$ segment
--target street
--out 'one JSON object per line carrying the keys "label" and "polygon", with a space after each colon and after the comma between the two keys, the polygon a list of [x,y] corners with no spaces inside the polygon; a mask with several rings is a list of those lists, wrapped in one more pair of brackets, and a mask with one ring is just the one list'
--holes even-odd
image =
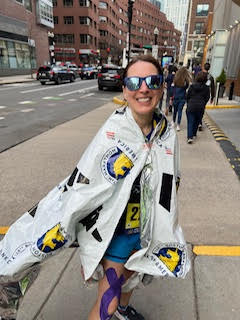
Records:
{"label": "street", "polygon": [[24,141],[60,124],[80,116],[94,109],[99,107],[105,103],[112,100],[112,97],[118,93],[111,91],[98,91],[97,80],[82,80],[78,79],[73,83],[66,83],[59,85],[51,83],[42,86],[39,81],[27,83],[18,83],[6,85],[0,87],[0,152],[8,149]]}

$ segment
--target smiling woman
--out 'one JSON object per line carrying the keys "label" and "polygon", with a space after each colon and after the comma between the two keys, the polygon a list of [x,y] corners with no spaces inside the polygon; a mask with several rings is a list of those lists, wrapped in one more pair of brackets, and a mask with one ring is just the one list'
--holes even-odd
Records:
{"label": "smiling woman", "polygon": [[[179,156],[177,136],[174,129],[157,107],[163,90],[161,66],[152,56],[138,56],[132,60],[124,71],[123,93],[128,105],[115,110],[95,136],[72,173],[12,225],[0,244],[0,283],[14,276],[23,276],[27,269],[78,241],[83,277],[86,282],[98,281],[98,293],[96,301],[89,313],[88,320],[110,320],[114,314],[119,320],[144,320],[144,316],[129,305],[133,290],[139,283],[148,284],[155,277],[169,276],[183,279],[190,268],[186,245],[181,228],[178,224],[177,193],[180,179],[179,164]],[[27,243],[30,248],[21,246]],[[19,253],[19,247],[23,249]]]}

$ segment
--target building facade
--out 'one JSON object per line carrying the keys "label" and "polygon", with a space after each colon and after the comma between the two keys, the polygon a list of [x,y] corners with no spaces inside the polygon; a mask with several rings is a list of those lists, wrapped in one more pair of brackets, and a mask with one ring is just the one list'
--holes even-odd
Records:
{"label": "building facade", "polygon": [[[128,29],[128,0],[119,1],[113,0],[97,1],[99,0],[53,0],[54,22],[54,27],[55,57],[57,61],[63,61],[70,60],[78,65],[85,63],[103,63],[109,61],[117,64],[121,64],[123,49],[127,47]],[[140,0],[133,3],[133,12],[131,28],[131,47],[138,48],[146,47],[150,49],[155,42],[155,37],[153,32],[156,26],[160,32],[157,38],[157,43],[159,47],[159,57],[167,50],[168,54],[177,55],[179,51],[180,32],[174,28],[173,23],[167,20],[165,14],[160,11],[159,7],[146,0]]]}
{"label": "building facade", "polygon": [[169,1],[163,1],[161,10],[165,13],[168,20],[174,23],[175,28],[181,31],[181,35],[180,56],[180,60],[183,60],[182,56],[184,53],[185,46],[186,42],[187,32],[187,27],[186,29],[187,21],[189,4],[189,0],[173,0]]}
{"label": "building facade", "polygon": [[224,69],[227,78],[226,87],[226,94],[228,94],[232,84],[234,88],[233,94],[240,102],[240,2],[229,0],[215,0],[212,25],[207,35],[206,44],[206,59],[211,65],[210,71],[214,78],[218,77],[223,69]]}
{"label": "building facade", "polygon": [[185,50],[184,59],[184,64],[191,67],[197,63],[201,64],[203,58],[207,27],[208,23],[208,19],[209,15],[213,12],[214,4],[214,0],[190,0],[189,5],[188,25],[186,46]]}
{"label": "building facade", "polygon": [[52,2],[49,0],[1,0],[0,13],[0,74],[2,75],[26,74],[43,64],[49,62],[49,54],[48,31],[53,28],[53,19]]}

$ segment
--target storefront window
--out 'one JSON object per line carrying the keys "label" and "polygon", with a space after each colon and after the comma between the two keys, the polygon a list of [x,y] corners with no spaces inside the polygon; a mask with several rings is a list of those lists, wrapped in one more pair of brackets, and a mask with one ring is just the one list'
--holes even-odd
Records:
{"label": "storefront window", "polygon": [[16,52],[15,51],[14,43],[10,41],[7,41],[8,54],[9,60],[9,67],[12,68],[17,68]]}
{"label": "storefront window", "polygon": [[8,53],[6,46],[6,44],[4,40],[0,40],[0,68],[9,68]]}

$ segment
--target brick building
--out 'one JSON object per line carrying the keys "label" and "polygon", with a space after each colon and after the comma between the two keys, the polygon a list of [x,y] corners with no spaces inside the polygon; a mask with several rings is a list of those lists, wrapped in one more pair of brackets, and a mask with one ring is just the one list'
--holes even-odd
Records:
{"label": "brick building", "polygon": [[201,64],[204,52],[204,47],[205,41],[208,22],[208,18],[209,14],[213,12],[214,4],[214,0],[190,0],[189,5],[188,20],[188,24],[187,39],[185,51],[184,62],[185,65],[191,66],[196,63]]}
{"label": "brick building", "polygon": [[53,29],[52,0],[1,0],[0,11],[0,75],[26,74],[41,65],[50,61],[49,52],[49,46],[48,31]]}
{"label": "brick building", "polygon": [[[102,1],[94,0],[53,0],[55,54],[56,60],[66,61],[70,60],[78,65],[82,63],[98,63],[107,62],[111,57],[111,61],[115,63],[121,63],[123,49],[126,45],[128,26],[128,0],[119,1],[113,0],[106,0]],[[181,33],[174,28],[174,24],[167,20],[165,14],[162,13],[158,7],[146,0],[135,0],[133,7],[133,15],[131,29],[131,43],[132,47],[137,48],[145,47],[150,49],[155,39],[153,32],[156,26],[160,32],[157,41],[159,47],[159,57],[165,52],[177,56],[179,51],[179,45]]]}

